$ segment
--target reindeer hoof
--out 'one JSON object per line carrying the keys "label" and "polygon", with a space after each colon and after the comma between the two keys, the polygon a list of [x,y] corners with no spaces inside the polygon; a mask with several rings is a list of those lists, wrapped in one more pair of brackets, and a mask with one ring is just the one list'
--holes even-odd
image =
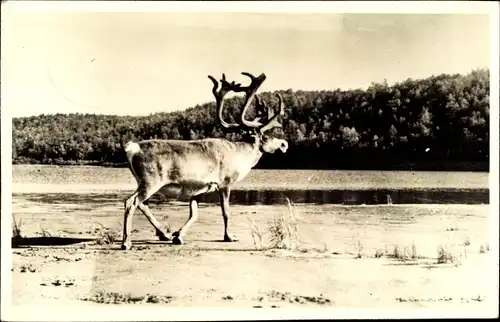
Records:
{"label": "reindeer hoof", "polygon": [[172,244],[178,245],[182,245],[183,243],[183,241],[181,237],[177,235],[175,236],[174,236],[172,240]]}
{"label": "reindeer hoof", "polygon": [[156,236],[158,237],[159,241],[169,241],[170,239],[166,234],[161,232],[157,232]]}
{"label": "reindeer hoof", "polygon": [[130,250],[132,245],[130,244],[132,243],[122,243],[121,248],[123,250]]}
{"label": "reindeer hoof", "polygon": [[231,237],[227,235],[225,237],[224,235],[224,240],[222,241],[227,242],[236,242],[239,240],[234,236]]}
{"label": "reindeer hoof", "polygon": [[165,235],[158,235],[159,242],[160,241],[170,241],[170,239]]}

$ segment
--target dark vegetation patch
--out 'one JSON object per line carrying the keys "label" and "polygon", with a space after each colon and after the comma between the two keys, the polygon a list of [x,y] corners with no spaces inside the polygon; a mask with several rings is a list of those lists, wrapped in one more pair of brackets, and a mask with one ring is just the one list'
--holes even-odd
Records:
{"label": "dark vegetation patch", "polygon": [[413,298],[415,297],[403,298],[399,297],[395,299],[396,301],[401,302],[411,302],[415,303],[422,302],[448,302],[459,301],[468,303],[472,301],[479,302],[485,301],[485,297],[481,295],[466,298],[462,297],[458,299],[458,298],[449,297],[431,298]]}
{"label": "dark vegetation patch", "polygon": [[[332,301],[321,294],[318,296],[311,296],[295,295],[288,292],[283,293],[276,291],[272,291],[267,293],[266,294],[268,300],[273,301],[285,301],[290,303],[301,304],[313,303],[323,305],[328,305],[332,304]],[[259,297],[258,300],[263,301],[265,297]]]}
{"label": "dark vegetation patch", "polygon": [[431,298],[412,298],[414,297],[407,298],[403,298],[399,297],[395,299],[397,300],[395,301],[402,302],[448,302],[453,301],[453,298],[451,297],[443,297],[435,299]]}
{"label": "dark vegetation patch", "polygon": [[56,279],[50,282],[44,282],[39,285],[44,286],[49,286],[51,285],[56,287],[61,286],[69,287],[74,286],[76,285],[74,279],[64,280],[58,279]]}
{"label": "dark vegetation patch", "polygon": [[122,294],[115,292],[99,292],[89,297],[81,298],[81,300],[104,304],[129,304],[152,303],[169,303],[175,298],[167,295],[153,295],[149,294],[143,295]]}
{"label": "dark vegetation patch", "polygon": [[[38,267],[34,266],[31,264],[27,264],[25,265],[21,265],[19,268],[19,272],[24,273],[34,273],[38,271]],[[14,268],[12,268],[12,271],[14,271]]]}

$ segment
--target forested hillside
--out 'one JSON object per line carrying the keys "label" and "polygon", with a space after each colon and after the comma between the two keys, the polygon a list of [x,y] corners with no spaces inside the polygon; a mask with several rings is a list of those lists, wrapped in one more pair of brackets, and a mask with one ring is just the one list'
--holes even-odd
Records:
{"label": "forested hillside", "polygon": [[[466,75],[441,75],[419,80],[410,79],[392,86],[376,83],[364,90],[304,91],[280,90],[286,105],[286,114],[282,119],[283,129],[274,130],[276,135],[283,136],[290,142],[290,148],[286,155],[275,154],[264,157],[259,164],[259,168],[388,169],[473,170],[487,170],[489,157],[489,70],[476,70]],[[225,134],[215,121],[215,106],[214,101],[179,112],[154,114],[142,117],[71,114],[44,115],[13,119],[13,134],[12,153],[13,163],[76,164],[119,164],[126,161],[120,149],[120,132],[128,139],[166,138],[173,139],[193,139],[209,137],[237,138],[238,134]],[[239,115],[242,98],[234,97],[226,102],[227,121]],[[265,92],[260,96],[271,105],[278,103],[274,93]],[[211,91],[211,84],[207,83],[207,89],[197,89]]]}

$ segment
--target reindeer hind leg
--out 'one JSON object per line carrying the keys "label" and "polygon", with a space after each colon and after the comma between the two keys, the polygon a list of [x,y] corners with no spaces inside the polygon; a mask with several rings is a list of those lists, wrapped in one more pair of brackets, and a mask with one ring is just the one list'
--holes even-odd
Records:
{"label": "reindeer hind leg", "polygon": [[141,202],[143,203],[139,203],[138,207],[145,216],[149,221],[155,228],[156,232],[156,236],[158,237],[160,241],[168,241],[170,240],[168,236],[167,235],[169,229],[167,224],[167,229],[165,229],[165,230],[161,228],[160,224],[154,216],[149,207],[145,202]]}
{"label": "reindeer hind leg", "polygon": [[128,250],[132,247],[131,238],[131,227],[133,214],[137,208],[143,213],[156,230],[156,234],[161,239],[159,240],[168,241],[169,239],[157,220],[152,213],[148,206],[144,204],[162,185],[154,185],[140,184],[136,192],[125,200],[125,205],[124,226],[122,248],[124,250]]}
{"label": "reindeer hind leg", "polygon": [[125,210],[124,215],[123,239],[121,247],[124,250],[128,250],[132,247],[131,238],[131,229],[132,219],[135,211],[138,205],[138,191],[137,191],[125,200],[124,205]]}
{"label": "reindeer hind leg", "polygon": [[[138,207],[155,229],[158,237],[160,241],[168,241],[170,240],[167,235],[164,229],[160,225],[160,224],[151,211],[148,205],[148,201],[150,197],[156,193],[163,185],[160,183],[155,183],[157,184],[142,185],[140,189],[138,189]],[[168,231],[168,224],[167,229]]]}

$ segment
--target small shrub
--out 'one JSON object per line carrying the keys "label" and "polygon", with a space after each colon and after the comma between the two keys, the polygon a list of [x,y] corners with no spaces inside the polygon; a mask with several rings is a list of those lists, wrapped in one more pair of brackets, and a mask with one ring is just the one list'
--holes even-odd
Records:
{"label": "small shrub", "polygon": [[409,259],[408,252],[408,248],[406,247],[405,246],[402,250],[399,245],[395,244],[394,246],[393,253],[393,258],[402,261],[406,261]]}
{"label": "small shrub", "polygon": [[356,247],[357,253],[355,258],[358,259],[362,258],[362,254],[363,246],[359,240],[356,243]]}
{"label": "small shrub", "polygon": [[43,238],[49,238],[53,236],[45,229],[42,229],[42,230],[41,234]]}
{"label": "small shrub", "polygon": [[119,240],[119,237],[117,233],[113,231],[108,228],[105,228],[105,229],[101,231],[97,239],[96,240],[96,244],[101,245],[107,244],[106,245],[112,244],[116,241]]}
{"label": "small shrub", "polygon": [[463,245],[464,247],[464,257],[467,258],[467,247],[470,246],[471,242],[470,244],[470,239],[467,237],[464,241]]}
{"label": "small shrub", "polygon": [[270,234],[270,248],[286,249],[291,250],[298,248],[298,228],[296,219],[297,213],[295,208],[290,200],[286,198],[288,205],[288,211],[285,216],[285,212],[282,212],[282,217],[274,218],[268,222],[268,231]]}
{"label": "small shrub", "polygon": [[417,250],[416,244],[413,242],[410,247],[406,246],[402,247],[402,249],[400,245],[396,244],[393,246],[393,250],[392,255],[391,257],[400,261],[416,260],[419,258]]}
{"label": "small shrub", "polygon": [[384,255],[384,251],[380,249],[378,249],[375,254],[375,258],[380,258]]}
{"label": "small shrub", "polygon": [[21,231],[22,222],[20,219],[19,222],[17,222],[14,216],[14,214],[12,214],[12,220],[13,218],[12,227],[12,237],[13,239],[17,239],[22,238]]}
{"label": "small shrub", "polygon": [[270,238],[271,248],[286,248],[285,240],[286,236],[287,229],[284,217],[284,212],[282,217],[274,218],[269,221],[268,226],[268,230],[270,234]]}
{"label": "small shrub", "polygon": [[165,300],[163,299],[159,296],[155,295],[147,295],[146,298],[145,302],[148,303],[160,303]]}
{"label": "small shrub", "polygon": [[490,248],[489,249],[489,244],[485,244],[487,245],[480,245],[479,252],[481,254],[488,252],[489,252]]}
{"label": "small shrub", "polygon": [[18,247],[19,245],[22,241],[23,237],[21,231],[21,229],[22,223],[20,219],[19,222],[17,222],[14,216],[14,214],[12,214],[12,230],[11,247],[14,248]]}
{"label": "small shrub", "polygon": [[463,245],[466,246],[470,246],[471,243],[469,238],[467,237],[464,241]]}
{"label": "small shrub", "polygon": [[450,251],[441,245],[439,245],[438,250],[437,262],[438,264],[451,263],[455,262],[456,259]]}
{"label": "small shrub", "polygon": [[418,254],[416,246],[417,245],[413,242],[411,246],[411,259],[413,260],[417,260],[418,258]]}

